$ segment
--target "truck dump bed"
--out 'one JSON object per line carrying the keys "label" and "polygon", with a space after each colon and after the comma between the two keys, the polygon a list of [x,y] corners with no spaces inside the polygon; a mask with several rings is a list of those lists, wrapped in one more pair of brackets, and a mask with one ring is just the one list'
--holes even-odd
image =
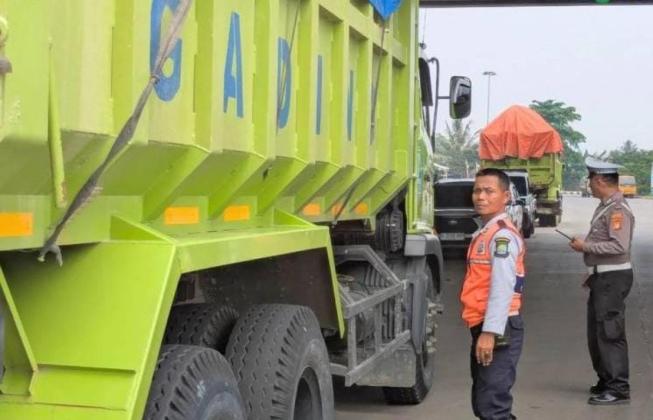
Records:
{"label": "truck dump bed", "polygon": [[[340,213],[340,219],[369,219],[406,183],[412,168],[411,151],[415,113],[414,80],[416,7],[410,1],[385,23],[367,1],[316,0],[312,1],[245,2],[231,1],[194,1],[181,37],[147,106],[132,142],[104,173],[93,198],[73,217],[60,238],[60,245],[111,240],[112,217],[119,216],[176,235],[257,226],[273,226],[274,208],[314,222],[328,222]],[[104,158],[150,77],[151,67],[175,2],[164,0],[38,1],[8,0],[0,9],[8,25],[3,30],[2,54],[14,71],[2,74],[0,152],[0,250],[39,247],[89,175]]]}

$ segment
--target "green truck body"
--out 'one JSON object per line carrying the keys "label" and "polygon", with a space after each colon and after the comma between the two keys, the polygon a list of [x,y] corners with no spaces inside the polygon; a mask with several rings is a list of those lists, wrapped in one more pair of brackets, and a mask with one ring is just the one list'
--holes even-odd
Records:
{"label": "green truck body", "polygon": [[[367,1],[346,0],[205,0],[193,2],[177,43],[147,103],[132,140],[108,166],[92,196],[74,214],[58,238],[64,265],[49,255],[40,263],[36,255],[82,186],[106,156],[149,79],[152,64],[179,0],[7,0],[0,2],[0,210],[0,302],[4,326],[4,372],[0,386],[0,419],[141,419],[171,307],[184,302],[183,291],[195,289],[194,277],[224,279],[226,269],[240,267],[229,285],[242,299],[241,305],[272,302],[309,306],[324,330],[343,336],[347,330],[332,243],[340,225],[357,226],[372,236],[381,214],[393,205],[403,211],[406,238],[428,241],[412,255],[425,258],[437,279],[443,264],[431,231],[433,212],[428,164],[429,146],[422,134],[417,79],[417,0],[409,0],[385,23]],[[238,300],[221,289],[228,301]]]}
{"label": "green truck body", "polygon": [[501,161],[481,160],[481,167],[493,167],[505,170],[524,170],[528,172],[529,178],[530,188],[536,199],[536,216],[539,218],[540,226],[553,226],[557,225],[562,214],[562,174],[563,166],[560,154],[546,154],[538,159],[529,159],[507,158]]}

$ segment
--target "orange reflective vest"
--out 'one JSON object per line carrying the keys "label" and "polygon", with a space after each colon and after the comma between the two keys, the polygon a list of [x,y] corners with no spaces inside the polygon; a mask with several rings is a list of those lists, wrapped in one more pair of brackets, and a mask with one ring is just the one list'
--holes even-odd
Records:
{"label": "orange reflective vest", "polygon": [[[485,317],[490,291],[492,267],[491,243],[498,231],[502,229],[508,229],[515,233],[517,237],[522,237],[509,219],[500,219],[483,228],[473,240],[469,247],[467,255],[467,270],[460,298],[463,305],[462,318],[470,328],[481,324]],[[516,262],[516,281],[514,293],[510,308],[509,315],[515,315],[519,313],[525,273],[524,265],[525,247],[521,241],[521,249]]]}

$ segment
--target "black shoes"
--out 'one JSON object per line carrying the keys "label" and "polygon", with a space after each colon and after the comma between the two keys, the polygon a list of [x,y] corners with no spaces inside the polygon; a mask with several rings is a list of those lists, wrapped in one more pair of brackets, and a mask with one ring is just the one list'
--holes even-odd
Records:
{"label": "black shoes", "polygon": [[605,391],[598,395],[594,395],[588,399],[588,404],[593,405],[614,405],[627,404],[631,401],[629,397],[617,394],[611,391]]}
{"label": "black shoes", "polygon": [[595,385],[594,385],[589,388],[589,392],[592,396],[596,396],[601,394],[607,390],[603,384],[599,382]]}

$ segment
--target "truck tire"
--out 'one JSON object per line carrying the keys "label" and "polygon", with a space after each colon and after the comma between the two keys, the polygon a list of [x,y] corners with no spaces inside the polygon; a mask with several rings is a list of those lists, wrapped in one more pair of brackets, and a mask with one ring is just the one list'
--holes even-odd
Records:
{"label": "truck tire", "polygon": [[523,236],[525,239],[530,238],[533,232],[533,221],[531,221],[529,217],[525,217],[525,223],[523,224],[522,231]]}
{"label": "truck tire", "polygon": [[167,345],[162,347],[143,418],[145,420],[207,420],[211,419],[230,420],[245,420],[245,415],[237,383],[229,364],[223,356],[215,350],[203,347],[183,345]]}
{"label": "truck tire", "polygon": [[238,314],[232,307],[212,304],[186,304],[173,307],[171,311],[163,340],[164,344],[187,344],[212,348],[224,354],[231,332],[238,318]]}
{"label": "truck tire", "polygon": [[[424,331],[420,345],[423,350],[419,353],[416,352],[416,377],[415,384],[411,387],[384,387],[383,390],[385,399],[388,404],[397,405],[414,405],[422,402],[429,392],[432,386],[435,373],[435,353],[428,351],[427,346],[428,334]],[[436,298],[432,273],[428,265],[425,265],[425,272],[427,276],[427,285],[426,292],[427,298],[430,303],[435,303]],[[424,324],[428,326],[428,322]]]}
{"label": "truck tire", "polygon": [[299,420],[333,420],[335,416],[334,399],[328,354],[317,319],[311,310],[306,307],[276,304],[254,305],[239,319],[231,335],[227,349],[227,358],[233,367],[245,405],[246,417],[251,420],[276,419]]}
{"label": "truck tire", "polygon": [[540,226],[543,227],[553,227],[557,226],[556,220],[556,216],[554,215],[541,215],[539,216]]}

